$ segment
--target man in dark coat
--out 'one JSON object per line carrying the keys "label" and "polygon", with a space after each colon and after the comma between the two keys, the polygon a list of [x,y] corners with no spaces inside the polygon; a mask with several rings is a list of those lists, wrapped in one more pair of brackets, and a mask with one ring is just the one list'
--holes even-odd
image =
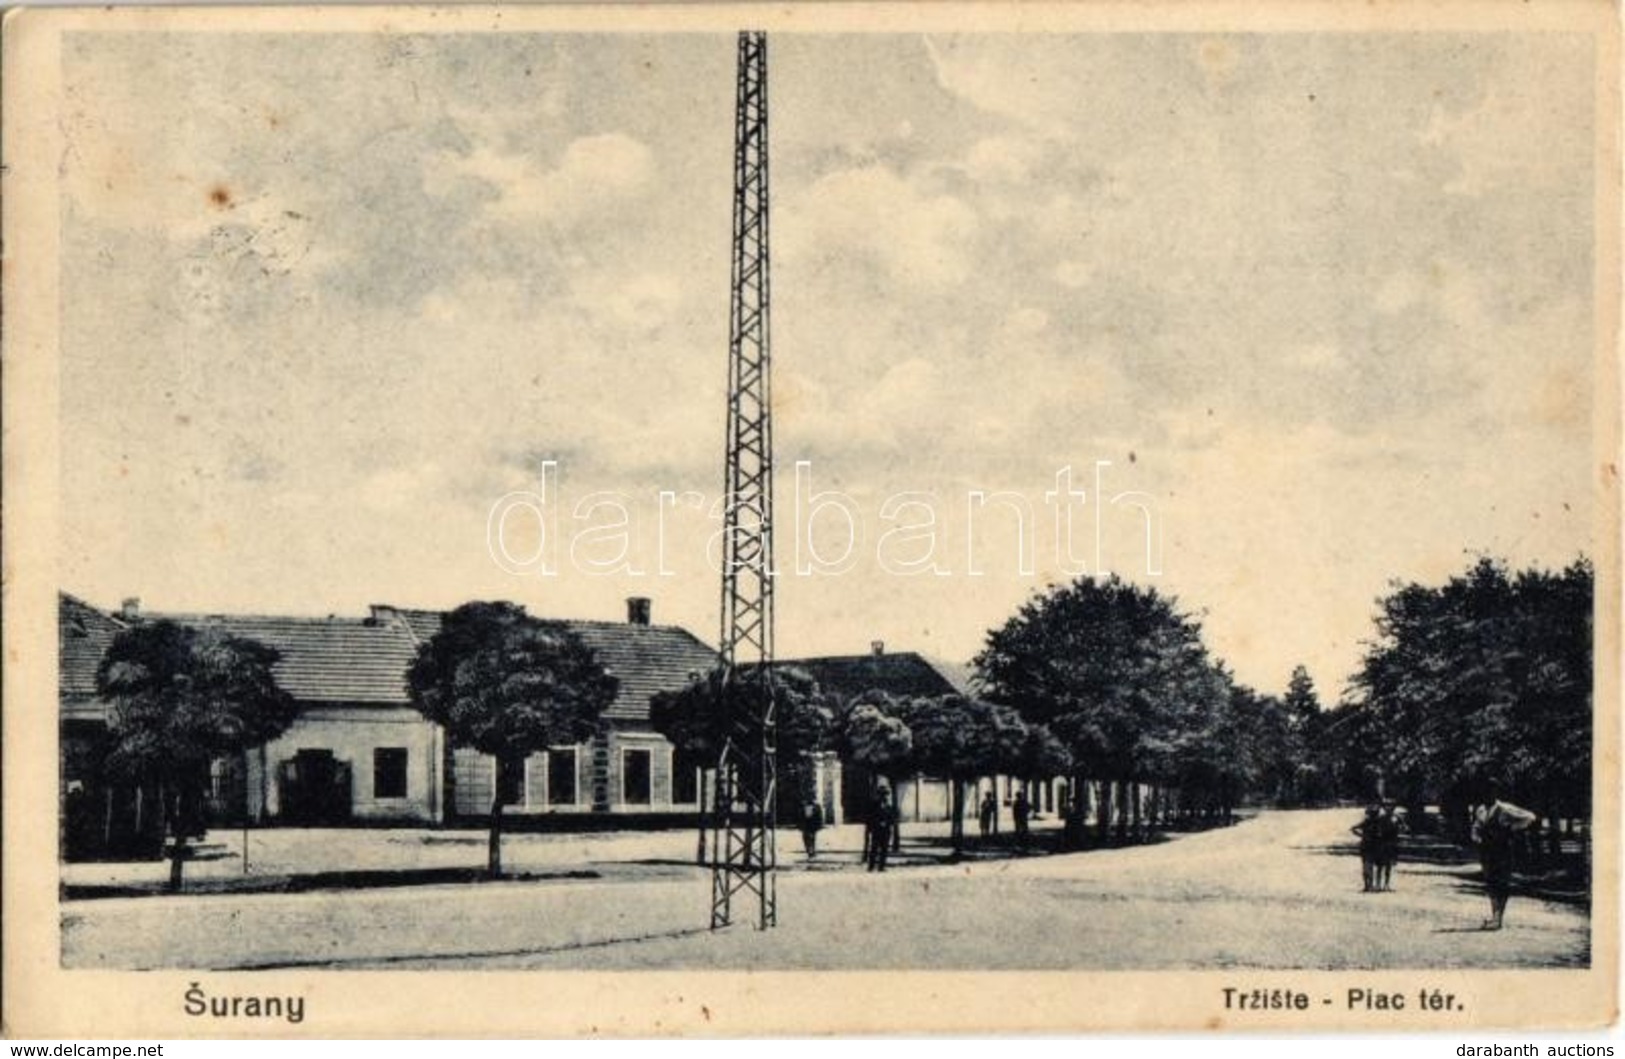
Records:
{"label": "man in dark coat", "polygon": [[1395,806],[1390,804],[1384,806],[1375,823],[1376,833],[1372,848],[1372,855],[1375,878],[1375,888],[1382,892],[1392,891],[1391,875],[1398,858],[1401,827]]}
{"label": "man in dark coat", "polygon": [[1491,905],[1491,918],[1482,923],[1485,930],[1502,930],[1505,909],[1510,897],[1518,833],[1532,825],[1535,819],[1534,814],[1508,802],[1497,801],[1489,805],[1480,807],[1475,813],[1472,837],[1478,846],[1483,882]]}
{"label": "man in dark coat", "polygon": [[1363,892],[1374,892],[1377,888],[1376,858],[1381,829],[1380,812],[1376,805],[1367,806],[1363,820],[1349,830],[1360,839],[1358,848],[1362,867]]}
{"label": "man in dark coat", "polygon": [[889,790],[883,786],[878,792],[867,823],[865,847],[866,851],[867,871],[885,872],[891,847],[894,822],[894,813]]}
{"label": "man in dark coat", "polygon": [[978,818],[981,837],[985,840],[995,831],[997,819],[997,800],[991,788],[984,795],[979,805]]}
{"label": "man in dark coat", "polygon": [[804,805],[799,825],[804,847],[805,854],[808,860],[816,859],[816,850],[817,836],[823,825],[824,819],[822,808],[816,801],[809,801]]}

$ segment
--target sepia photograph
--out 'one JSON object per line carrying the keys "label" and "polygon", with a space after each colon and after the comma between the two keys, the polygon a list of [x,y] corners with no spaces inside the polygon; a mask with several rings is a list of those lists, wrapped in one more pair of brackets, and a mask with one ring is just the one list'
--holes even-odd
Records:
{"label": "sepia photograph", "polygon": [[[1152,10],[1077,5],[10,11],[5,28],[6,953],[8,1026],[154,1028],[179,1036],[392,1033],[619,1035],[1125,1029],[1433,1029],[1605,1025],[1618,1017],[1618,15],[1605,3],[1255,13],[1190,3]],[[556,1006],[489,1013],[547,981]],[[753,1007],[763,973],[789,994]]]}

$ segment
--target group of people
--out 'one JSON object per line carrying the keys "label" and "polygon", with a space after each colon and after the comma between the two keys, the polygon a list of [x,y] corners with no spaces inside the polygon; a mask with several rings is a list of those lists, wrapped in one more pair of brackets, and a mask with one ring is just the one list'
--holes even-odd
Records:
{"label": "group of people", "polygon": [[1363,892],[1387,892],[1392,890],[1391,880],[1393,868],[1398,859],[1400,838],[1403,828],[1394,804],[1368,806],[1362,821],[1350,829],[1359,839],[1359,850],[1362,866]]}
{"label": "group of people", "polygon": [[[888,787],[882,786],[877,791],[874,806],[865,825],[863,860],[868,871],[885,871],[894,843],[898,821],[898,811]],[[809,861],[817,859],[817,837],[825,822],[823,810],[816,800],[804,803],[799,824],[805,855]],[[1032,805],[1024,791],[1017,791],[1011,802],[1011,812],[1018,846],[1025,848],[1029,840]],[[985,839],[997,831],[998,804],[994,792],[987,790],[978,807],[978,820],[981,836]]]}
{"label": "group of people", "polygon": [[[1508,802],[1496,801],[1473,808],[1470,839],[1477,846],[1483,882],[1490,903],[1491,915],[1483,924],[1485,930],[1502,930],[1506,906],[1510,898],[1519,832],[1528,829],[1536,820],[1535,814]],[[1359,838],[1364,892],[1386,892],[1392,889],[1392,870],[1398,859],[1400,839],[1405,828],[1394,805],[1368,806],[1362,820],[1350,830]]]}
{"label": "group of people", "polygon": [[[865,827],[863,859],[868,871],[885,871],[896,828],[896,811],[888,790],[883,787],[878,792],[874,809]],[[803,806],[798,825],[802,838],[805,855],[809,861],[817,859],[817,837],[825,822],[823,810],[818,801],[808,801]]]}
{"label": "group of people", "polygon": [[[1025,848],[1029,838],[1032,807],[1025,790],[1018,790],[1011,802],[1011,812],[1018,846]],[[997,832],[998,804],[994,790],[985,791],[978,809],[978,821],[981,838],[985,840]]]}

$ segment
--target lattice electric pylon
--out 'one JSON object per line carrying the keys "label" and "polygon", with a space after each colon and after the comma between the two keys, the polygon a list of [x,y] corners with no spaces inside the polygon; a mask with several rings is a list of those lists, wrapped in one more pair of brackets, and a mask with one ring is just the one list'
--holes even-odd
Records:
{"label": "lattice electric pylon", "polygon": [[733,210],[732,275],[720,635],[723,693],[719,707],[726,711],[728,733],[717,770],[715,827],[711,840],[713,929],[733,923],[735,898],[756,898],[756,927],[764,929],[776,924],[774,808],[776,796],[775,716],[770,667],[773,657],[772,431],[771,426],[767,46],[764,32],[739,34]]}

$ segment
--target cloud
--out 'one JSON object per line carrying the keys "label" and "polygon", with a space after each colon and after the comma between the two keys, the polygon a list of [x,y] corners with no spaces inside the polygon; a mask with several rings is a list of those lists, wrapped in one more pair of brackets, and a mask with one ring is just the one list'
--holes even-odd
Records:
{"label": "cloud", "polygon": [[623,202],[645,195],[651,188],[655,168],[652,153],[643,143],[619,132],[575,138],[563,151],[556,165],[549,169],[539,168],[528,154],[505,153],[484,145],[464,154],[445,154],[425,172],[425,187],[441,195],[462,179],[472,179],[490,186],[496,195],[486,203],[486,214],[494,220],[525,220],[544,221],[566,226],[587,218],[599,217]]}
{"label": "cloud", "polygon": [[1025,184],[1032,177],[1043,157],[1043,147],[1029,138],[1005,135],[982,139],[973,145],[966,159],[965,170],[973,180],[986,183]]}
{"label": "cloud", "polygon": [[[1111,486],[1166,496],[1169,580],[1190,605],[1212,608],[1215,643],[1245,678],[1278,683],[1300,659],[1333,691],[1387,577],[1450,567],[1465,546],[1565,557],[1590,540],[1592,183],[1586,44],[1548,35],[1289,35],[1057,34],[834,38],[805,33],[781,40],[775,61],[774,394],[779,461],[816,457],[820,484],[845,490],[1043,486],[1057,468],[1111,458]],[[347,607],[387,594],[448,601],[522,589],[495,576],[484,550],[485,512],[497,494],[536,485],[536,458],[560,459],[566,491],[717,488],[726,374],[731,48],[713,35],[434,35],[380,65],[367,35],[82,35],[64,43],[68,61],[62,382],[64,571],[97,595],[194,593],[199,607]],[[852,628],[961,656],[1026,593],[935,578],[935,597],[897,584],[858,600],[838,581],[798,597],[786,633],[810,653],[848,648]],[[607,580],[546,586],[538,611],[583,614],[636,589]],[[703,571],[688,595],[661,582],[659,607],[674,620],[708,622],[716,585]]]}
{"label": "cloud", "polygon": [[944,90],[989,113],[1012,119],[1034,132],[1047,135],[1063,134],[1066,124],[1052,116],[1054,86],[1038,75],[1010,77],[1011,67],[1021,68],[1024,55],[1035,69],[1048,69],[1042,54],[1046,47],[1045,42],[1024,37],[1016,42],[1000,38],[927,38],[924,42],[937,82]]}
{"label": "cloud", "polygon": [[845,263],[847,255],[856,254],[878,266],[887,277],[908,287],[944,288],[963,283],[971,274],[980,222],[971,207],[954,195],[933,191],[885,166],[870,166],[841,170],[820,178],[785,211],[782,246],[787,257]]}

